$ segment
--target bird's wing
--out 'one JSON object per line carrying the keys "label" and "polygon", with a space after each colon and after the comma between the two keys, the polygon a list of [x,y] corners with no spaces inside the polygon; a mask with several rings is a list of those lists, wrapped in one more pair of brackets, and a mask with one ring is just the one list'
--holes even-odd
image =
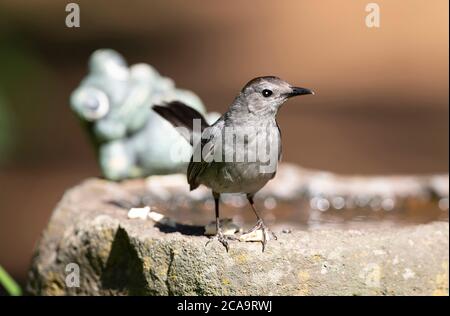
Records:
{"label": "bird's wing", "polygon": [[[198,178],[208,167],[213,161],[214,149],[214,144],[221,144],[222,140],[222,130],[224,125],[223,121],[219,119],[214,125],[206,129],[202,135],[201,143],[194,149],[194,153],[188,166],[187,172],[187,176],[188,182],[190,186],[190,190],[193,190],[199,186]],[[195,152],[196,150],[200,150],[200,157],[196,157]],[[201,145],[200,149],[197,147]]]}
{"label": "bird's wing", "polygon": [[189,132],[185,135],[180,133],[192,146],[193,138],[194,128],[194,120],[199,120],[200,124],[200,133],[202,133],[209,125],[204,117],[199,112],[183,103],[179,101],[173,101],[163,105],[156,105],[152,107],[154,111],[171,123],[175,127],[185,127]]}
{"label": "bird's wing", "polygon": [[277,127],[279,135],[278,154],[278,161],[281,162],[282,156],[282,145],[281,138],[282,140],[281,130],[277,122]]}

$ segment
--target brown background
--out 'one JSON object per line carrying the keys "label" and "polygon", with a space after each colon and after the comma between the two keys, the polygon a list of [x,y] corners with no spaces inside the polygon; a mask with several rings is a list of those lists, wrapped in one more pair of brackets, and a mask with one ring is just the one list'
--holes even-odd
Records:
{"label": "brown background", "polygon": [[279,113],[279,122],[283,130],[284,160],[298,163],[304,166],[346,173],[420,173],[448,171],[448,0],[420,1],[377,1],[381,8],[381,29],[366,28],[364,21],[366,1],[76,1],[81,7],[81,28],[71,29],[65,27],[65,1],[37,0],[0,0],[0,139],[0,264],[23,282],[34,244],[45,225],[55,204],[66,189],[87,177],[99,175],[93,153],[77,121],[69,110],[68,97],[86,73],[88,57],[94,49],[108,47],[118,50],[130,63],[145,62],[152,64],[163,74],[175,79],[178,85],[196,91],[209,109],[223,112],[245,82],[258,75],[276,75],[294,84],[314,89],[318,95],[291,100]]}

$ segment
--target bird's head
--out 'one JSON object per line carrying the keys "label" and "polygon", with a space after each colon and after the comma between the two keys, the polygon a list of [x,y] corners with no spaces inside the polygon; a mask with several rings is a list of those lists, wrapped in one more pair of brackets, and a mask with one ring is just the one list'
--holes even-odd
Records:
{"label": "bird's head", "polygon": [[290,98],[295,96],[311,94],[315,94],[312,90],[293,86],[277,77],[271,76],[266,76],[264,77],[258,77],[253,79],[246,84],[239,95],[240,103],[245,104],[250,112],[257,114],[276,114],[280,106]]}

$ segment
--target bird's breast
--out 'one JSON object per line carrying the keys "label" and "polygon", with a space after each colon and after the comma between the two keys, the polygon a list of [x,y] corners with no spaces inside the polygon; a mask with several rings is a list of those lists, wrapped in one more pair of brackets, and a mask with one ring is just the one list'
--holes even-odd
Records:
{"label": "bird's breast", "polygon": [[268,129],[258,131],[258,133],[254,133],[250,132],[245,135],[239,135],[240,143],[236,137],[234,142],[224,142],[222,150],[222,161],[212,161],[200,177],[199,182],[209,187],[214,191],[220,193],[254,193],[260,190],[275,175],[281,148],[281,141],[278,127],[275,126]]}

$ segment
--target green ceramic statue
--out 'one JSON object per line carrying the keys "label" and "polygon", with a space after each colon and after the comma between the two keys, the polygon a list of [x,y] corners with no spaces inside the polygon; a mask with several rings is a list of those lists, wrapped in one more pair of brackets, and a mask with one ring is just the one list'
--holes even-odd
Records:
{"label": "green ceramic statue", "polygon": [[[94,52],[90,58],[88,75],[84,78],[79,86],[71,95],[71,107],[85,125],[97,149],[98,161],[103,174],[109,180],[120,180],[157,174],[164,174],[184,171],[186,164],[191,155],[191,147],[170,124],[152,110],[151,106],[155,104],[163,104],[168,101],[179,100],[205,115],[205,109],[199,97],[190,91],[177,88],[171,79],[160,75],[153,67],[147,64],[136,64],[129,67],[123,57],[112,49],[102,49]],[[213,113],[206,115],[211,122],[218,118],[218,114]]]}

